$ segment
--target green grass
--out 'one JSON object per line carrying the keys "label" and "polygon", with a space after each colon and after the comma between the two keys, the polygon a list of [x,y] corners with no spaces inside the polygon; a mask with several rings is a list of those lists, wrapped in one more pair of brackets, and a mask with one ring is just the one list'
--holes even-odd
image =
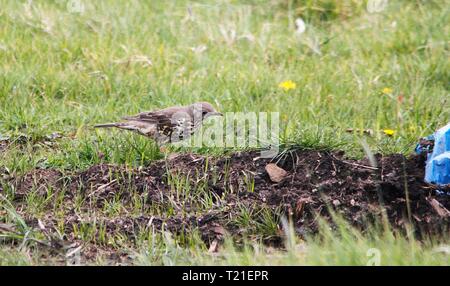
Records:
{"label": "green grass", "polygon": [[[145,165],[164,156],[153,142],[136,135],[92,129],[95,123],[114,121],[125,115],[172,105],[183,105],[202,100],[210,101],[221,111],[280,111],[283,144],[299,144],[304,147],[342,149],[354,156],[362,156],[366,144],[372,152],[410,154],[418,138],[431,133],[449,121],[449,1],[392,0],[383,12],[371,14],[366,11],[366,1],[343,0],[209,1],[84,1],[84,13],[69,12],[66,0],[37,0],[28,5],[26,1],[0,0],[0,138],[8,138],[8,147],[0,152],[0,168],[19,175],[37,167],[64,170],[82,170],[102,162],[136,166]],[[238,250],[230,243],[226,245],[223,259],[204,255],[205,249],[179,248],[162,238],[158,240],[159,250],[169,247],[168,254],[153,257],[140,253],[138,261],[144,264],[216,263],[233,264],[367,264],[367,248],[381,249],[382,264],[449,264],[448,255],[434,253],[435,243],[422,243],[412,239],[375,234],[364,236],[353,234],[335,239],[330,235],[320,241],[294,242],[307,252],[254,250],[250,247]],[[182,176],[170,181],[176,196],[184,196],[207,208],[211,198],[198,190],[187,190]],[[11,250],[1,247],[0,264],[40,263],[24,250]],[[45,198],[29,197],[28,206],[37,216],[45,207]],[[263,210],[267,223],[251,225],[263,234],[274,233],[274,222]],[[305,34],[296,35],[294,20],[301,16],[307,24]],[[296,83],[296,89],[284,91],[277,84],[289,79]],[[120,202],[104,208],[109,215],[121,214]],[[236,224],[248,224],[254,214],[242,213]],[[347,133],[348,127],[357,130],[372,129],[375,135],[367,136],[361,132]],[[219,155],[224,151],[199,148],[196,152]],[[395,129],[393,137],[384,135],[382,129]],[[246,181],[250,192],[254,183],[250,177]],[[133,205],[139,213],[140,202],[137,198]],[[52,139],[54,133],[60,134],[62,138]],[[385,88],[392,89],[389,94],[382,93]],[[89,240],[89,229],[84,232]]]}
{"label": "green grass", "polygon": [[[125,115],[176,104],[186,104],[200,100],[210,101],[222,111],[281,111],[284,140],[335,146],[338,142],[343,148],[356,155],[361,154],[360,133],[348,134],[346,128],[375,130],[375,138],[367,138],[372,149],[384,152],[411,152],[412,144],[421,136],[429,134],[437,127],[447,123],[450,113],[447,102],[449,82],[448,39],[448,7],[442,1],[391,1],[383,13],[371,14],[353,1],[274,1],[232,2],[142,1],[99,1],[85,4],[85,13],[69,13],[65,1],[34,1],[30,7],[23,2],[2,0],[0,14],[0,74],[0,105],[8,108],[0,109],[0,133],[13,139],[26,135],[26,143],[15,144],[0,156],[0,161],[14,171],[22,172],[42,164],[48,167],[79,169],[101,161],[118,163],[141,164],[159,157],[146,140],[115,132],[94,131],[91,127],[95,123],[116,120]],[[298,38],[291,20],[300,15],[309,20],[306,32]],[[54,131],[64,136],[50,147],[41,143]],[[285,80],[295,81],[297,88],[286,92],[278,88],[278,83]],[[379,130],[389,128],[397,131],[393,138],[384,136]],[[151,62],[150,66],[145,62],[126,62],[145,55]],[[392,94],[385,95],[381,92],[385,87],[392,88]],[[191,50],[202,45],[208,48],[203,52]],[[106,154],[101,160],[98,154]]]}
{"label": "green grass", "polygon": [[[299,241],[291,234],[286,234],[286,249],[282,251],[263,246],[257,243],[247,243],[237,248],[232,242],[226,241],[217,253],[208,253],[205,249],[180,247],[173,240],[161,239],[164,245],[157,248],[159,255],[150,255],[152,248],[148,247],[136,256],[136,264],[141,265],[253,265],[338,265],[342,266],[355,265],[363,266],[418,265],[448,265],[450,261],[448,253],[448,245],[442,245],[435,241],[425,241],[420,243],[416,240],[407,238],[389,231],[367,234],[363,235],[354,229],[348,228],[338,234],[326,230],[325,225],[320,235],[305,241]],[[341,226],[346,224],[342,221]]]}
{"label": "green grass", "polygon": [[[449,246],[445,242],[448,238],[437,240],[430,238],[426,238],[420,241],[414,239],[410,234],[402,235],[387,228],[383,229],[374,226],[370,232],[364,234],[352,228],[344,221],[338,219],[339,231],[330,231],[329,224],[322,224],[320,234],[301,241],[293,234],[293,230],[288,227],[284,237],[285,249],[281,250],[265,246],[257,241],[245,241],[236,246],[232,238],[226,238],[225,243],[221,245],[213,252],[209,251],[195,231],[185,237],[175,236],[167,232],[142,232],[134,248],[120,248],[130,256],[129,265],[164,265],[168,266],[179,265],[336,265],[344,266],[353,265],[365,266],[418,265],[438,266],[450,264]],[[48,256],[45,252],[34,247],[19,249],[4,247],[0,249],[0,265],[67,264],[72,260]],[[113,264],[117,263],[100,254],[95,261],[89,261],[90,265]]]}

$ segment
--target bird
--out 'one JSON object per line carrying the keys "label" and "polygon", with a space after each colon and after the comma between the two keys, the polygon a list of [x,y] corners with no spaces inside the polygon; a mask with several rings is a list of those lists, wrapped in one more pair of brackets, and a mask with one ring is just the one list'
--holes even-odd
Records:
{"label": "bird", "polygon": [[117,128],[132,131],[150,138],[154,139],[159,146],[168,143],[174,143],[189,138],[202,124],[203,120],[212,116],[224,116],[219,112],[208,102],[197,102],[190,105],[184,106],[175,106],[153,111],[142,112],[136,115],[123,117],[123,120],[119,122],[100,124],[94,125],[95,128]]}

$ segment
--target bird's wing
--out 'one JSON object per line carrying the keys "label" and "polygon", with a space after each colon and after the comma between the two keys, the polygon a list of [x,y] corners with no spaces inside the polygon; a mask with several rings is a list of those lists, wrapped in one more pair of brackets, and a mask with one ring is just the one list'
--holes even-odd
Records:
{"label": "bird's wing", "polygon": [[156,125],[159,134],[167,136],[171,136],[175,126],[175,122],[164,112],[158,111],[151,112],[143,112],[138,114],[134,116],[125,117],[122,119],[129,121],[138,121]]}

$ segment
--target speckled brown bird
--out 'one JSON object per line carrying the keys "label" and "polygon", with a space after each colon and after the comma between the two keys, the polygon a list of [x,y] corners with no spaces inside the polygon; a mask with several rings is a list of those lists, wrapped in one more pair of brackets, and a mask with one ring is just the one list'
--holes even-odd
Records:
{"label": "speckled brown bird", "polygon": [[143,112],[133,116],[124,117],[122,122],[100,124],[93,126],[96,128],[106,128],[113,127],[121,129],[130,130],[151,138],[155,140],[158,145],[180,141],[190,137],[201,125],[203,120],[211,116],[222,116],[221,112],[217,112],[211,104],[207,102],[200,102],[185,106],[176,106],[154,111]]}

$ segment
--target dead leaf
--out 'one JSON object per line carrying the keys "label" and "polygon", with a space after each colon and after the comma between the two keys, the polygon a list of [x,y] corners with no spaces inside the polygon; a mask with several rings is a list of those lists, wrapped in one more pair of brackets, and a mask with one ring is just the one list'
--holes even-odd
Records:
{"label": "dead leaf", "polygon": [[268,173],[270,178],[272,182],[278,183],[282,181],[288,174],[285,170],[279,167],[275,164],[273,163],[269,163],[265,168],[266,172]]}

